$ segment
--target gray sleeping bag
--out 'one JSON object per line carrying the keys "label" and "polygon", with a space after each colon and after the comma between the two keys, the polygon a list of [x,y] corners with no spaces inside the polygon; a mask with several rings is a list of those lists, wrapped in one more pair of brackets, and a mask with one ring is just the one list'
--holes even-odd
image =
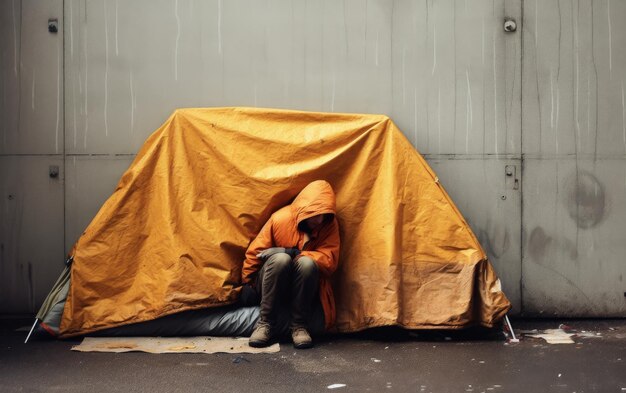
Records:
{"label": "gray sleeping bag", "polygon": [[[88,334],[88,336],[208,336],[250,336],[260,314],[258,305],[245,307],[237,305],[214,308],[186,311],[149,321],[116,327]],[[47,329],[45,329],[39,324],[34,332],[34,337],[49,337],[54,333],[58,334],[59,327],[65,301],[65,297],[52,306],[55,312],[49,313],[44,321]],[[313,314],[309,324],[309,330],[312,335],[321,335],[324,331],[324,314],[321,306],[318,302],[313,310]],[[283,309],[278,313],[275,334],[284,335],[289,333],[290,314]]]}

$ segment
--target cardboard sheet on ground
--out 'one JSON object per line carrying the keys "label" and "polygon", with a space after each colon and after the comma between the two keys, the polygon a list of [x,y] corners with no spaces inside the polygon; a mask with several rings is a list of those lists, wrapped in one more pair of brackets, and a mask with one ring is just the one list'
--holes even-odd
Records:
{"label": "cardboard sheet on ground", "polygon": [[[386,115],[319,113],[253,108],[178,109],[145,143],[117,187],[73,247],[70,283],[59,329],[62,338],[155,319],[183,311],[233,304],[239,296],[242,264],[246,248],[273,212],[290,203],[306,184],[319,179],[327,180],[336,191],[341,240],[339,267],[332,278],[337,314],[335,330],[349,333],[373,327],[394,325],[412,329],[437,328],[457,329],[473,325],[494,326],[511,307],[483,248],[427,163]],[[60,283],[55,297],[66,297]],[[39,317],[42,321],[48,309],[42,308]]]}
{"label": "cardboard sheet on ground", "polygon": [[274,353],[280,351],[280,345],[276,343],[270,346],[263,348],[253,348],[248,345],[248,338],[212,337],[98,337],[87,337],[79,345],[72,347],[72,351],[89,352],[112,352],[117,353],[128,352],[169,353]]}

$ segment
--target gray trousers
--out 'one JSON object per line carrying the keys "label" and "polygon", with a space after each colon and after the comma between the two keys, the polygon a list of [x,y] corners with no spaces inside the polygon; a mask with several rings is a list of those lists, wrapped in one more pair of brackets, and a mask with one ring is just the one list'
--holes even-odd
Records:
{"label": "gray trousers", "polygon": [[311,316],[314,303],[319,303],[319,270],[314,261],[308,257],[300,257],[294,262],[287,253],[277,253],[268,258],[260,270],[256,280],[255,290],[260,299],[260,319],[274,325],[280,311],[286,309],[290,311],[292,328],[298,326],[306,327]]}

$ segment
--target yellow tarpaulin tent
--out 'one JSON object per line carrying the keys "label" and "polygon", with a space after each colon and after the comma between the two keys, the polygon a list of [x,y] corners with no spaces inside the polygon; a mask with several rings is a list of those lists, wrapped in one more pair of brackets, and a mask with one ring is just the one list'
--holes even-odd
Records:
{"label": "yellow tarpaulin tent", "polygon": [[332,280],[337,304],[337,331],[349,332],[377,326],[396,325],[408,328],[457,328],[473,325],[493,326],[511,307],[482,247],[428,165],[386,115],[337,114],[244,108],[178,109],[145,143],[114,191],[72,249],[71,283],[61,322],[61,336],[70,336],[148,320],[186,310],[223,305],[237,301],[242,264],[247,246],[273,212],[291,201],[306,184],[318,179],[325,179],[335,188],[342,243],[339,267]]}

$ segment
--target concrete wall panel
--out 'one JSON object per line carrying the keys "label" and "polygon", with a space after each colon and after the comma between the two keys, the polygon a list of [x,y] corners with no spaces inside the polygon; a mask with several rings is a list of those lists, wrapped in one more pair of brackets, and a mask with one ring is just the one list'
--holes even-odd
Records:
{"label": "concrete wall panel", "polygon": [[50,165],[62,166],[62,158],[50,156],[31,157],[26,156],[0,156],[0,313],[36,312],[61,272],[64,264],[63,235],[63,195],[62,172],[57,179],[49,178],[48,171]]}
{"label": "concrete wall panel", "polygon": [[[63,0],[45,1],[22,0],[10,3],[9,15],[15,13],[16,20],[12,19],[5,29],[9,30],[8,39],[15,33],[19,35],[3,52],[7,54],[6,60],[14,64],[3,64],[3,79],[2,132],[0,154],[60,154],[63,150]],[[58,18],[60,27],[57,33],[53,34],[48,31],[48,18]],[[10,47],[18,46],[17,54],[19,61],[15,64],[15,49]],[[9,28],[14,21],[16,25],[14,32]],[[8,4],[2,6],[9,8]]]}
{"label": "concrete wall panel", "polygon": [[[62,269],[64,260],[63,243],[63,142],[63,1],[12,0],[0,3],[0,91],[0,313],[36,312]],[[58,32],[54,34],[48,31],[48,19],[58,18]],[[50,166],[58,167],[58,177],[49,177]]]}
{"label": "concrete wall panel", "polygon": [[67,253],[90,223],[103,204],[113,193],[122,175],[134,159],[134,156],[107,156],[101,157],[79,156],[71,156],[66,158],[66,180],[65,247]]}
{"label": "concrete wall panel", "polygon": [[66,47],[66,87],[67,147],[70,154],[99,153],[135,153],[147,136],[161,124],[174,109],[181,107],[216,106],[243,106],[276,107],[322,111],[391,113],[391,3],[381,1],[355,2],[302,2],[270,1],[263,4],[249,1],[200,2],[186,1],[87,2],[75,0],[66,2],[66,17],[68,21],[69,43]]}
{"label": "concrete wall panel", "polygon": [[626,3],[622,1],[589,1],[561,2],[553,0],[539,2],[527,1],[525,6],[524,99],[524,153],[533,156],[589,155],[594,156],[618,155],[623,156],[626,152],[626,120],[624,98],[624,86],[626,79],[626,27],[621,21],[626,15]]}
{"label": "concrete wall panel", "polygon": [[626,27],[621,22],[626,16],[626,1],[576,1],[566,2],[554,1],[526,1],[524,9],[525,30],[524,41],[523,141],[525,162],[523,178],[524,188],[523,295],[525,311],[529,314],[579,316],[626,316],[623,254],[626,190],[626,115],[624,100],[624,83],[626,79]]}
{"label": "concrete wall panel", "polygon": [[421,152],[429,154],[520,154],[521,132],[520,128],[521,54],[521,35],[517,33],[504,33],[503,26],[505,17],[521,18],[521,3],[517,1],[456,1],[422,2],[396,1],[393,23],[393,119]]}
{"label": "concrete wall panel", "polygon": [[501,280],[503,289],[514,306],[512,313],[519,313],[521,309],[521,295],[520,290],[521,272],[520,266],[521,228],[519,219],[521,191],[514,189],[514,178],[506,176],[505,168],[508,166],[519,175],[521,166],[519,159],[451,159],[429,158],[429,163],[436,172],[442,184],[474,231],[487,254]]}
{"label": "concrete wall panel", "polygon": [[626,220],[626,166],[622,159],[598,160],[579,160],[568,158],[556,160],[528,159],[525,164],[524,219],[524,242],[523,287],[524,309],[527,314],[551,316],[626,316],[626,302],[624,296],[626,285],[626,264],[622,263],[626,250],[623,227]]}
{"label": "concrete wall panel", "polygon": [[20,92],[19,83],[20,71],[19,58],[20,54],[21,12],[21,2],[17,1],[1,1],[0,6],[0,125],[0,154],[4,154],[16,145],[18,127],[19,111],[19,96]]}

